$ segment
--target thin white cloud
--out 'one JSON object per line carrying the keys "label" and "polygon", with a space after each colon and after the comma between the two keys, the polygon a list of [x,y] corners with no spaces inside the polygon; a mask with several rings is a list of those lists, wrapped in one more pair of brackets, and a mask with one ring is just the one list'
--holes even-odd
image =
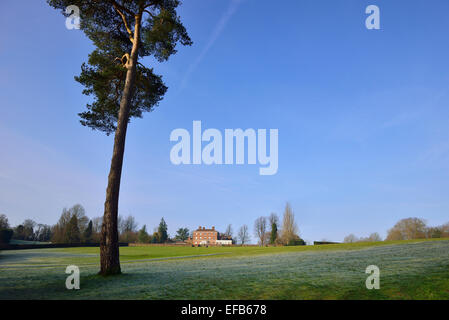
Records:
{"label": "thin white cloud", "polygon": [[420,107],[413,111],[409,111],[403,112],[388,120],[383,123],[382,128],[390,128],[399,126],[411,123],[411,122],[418,121],[422,118],[424,114],[429,114],[436,105],[440,102],[443,97],[447,95],[447,88],[439,92],[432,95],[428,101],[424,104],[420,105]]}
{"label": "thin white cloud", "polygon": [[234,14],[237,10],[242,0],[231,0],[231,1],[227,9],[222,16],[216,25],[206,45],[203,49],[200,54],[189,67],[183,78],[181,82],[180,91],[184,89],[187,82],[191,75],[202,61],[208,52],[212,47],[220,36],[229,21]]}

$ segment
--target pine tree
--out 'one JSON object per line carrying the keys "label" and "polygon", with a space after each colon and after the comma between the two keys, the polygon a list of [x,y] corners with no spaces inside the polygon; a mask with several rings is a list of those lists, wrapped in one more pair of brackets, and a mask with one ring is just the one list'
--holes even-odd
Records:
{"label": "pine tree", "polygon": [[271,228],[270,240],[270,244],[272,244],[272,245],[276,243],[277,237],[278,236],[277,233],[277,225],[276,223],[272,223]]}
{"label": "pine tree", "polygon": [[93,225],[92,220],[90,220],[88,225],[83,234],[83,239],[85,243],[91,243],[93,238]]}
{"label": "pine tree", "polygon": [[165,243],[168,239],[168,234],[167,232],[168,228],[166,223],[164,219],[165,218],[162,218],[158,228],[158,239],[160,243]]}
{"label": "pine tree", "polygon": [[187,228],[180,228],[177,230],[176,239],[176,240],[183,241],[187,240],[189,236],[189,229]]}
{"label": "pine tree", "polygon": [[132,117],[142,117],[143,112],[150,112],[161,101],[167,89],[160,76],[153,73],[153,69],[146,67],[138,60],[151,55],[160,62],[167,60],[175,52],[177,44],[188,45],[193,44],[182,24],[176,10],[181,3],[177,0],[47,0],[50,6],[60,10],[66,16],[70,16],[65,11],[68,6],[74,5],[79,8],[81,15],[80,28],[93,43],[95,48],[89,57],[88,63],[82,65],[80,76],[74,78],[85,87],[83,93],[94,97],[94,101],[87,105],[87,111],[80,113],[81,124],[96,130],[104,131],[108,135],[115,132],[113,152],[109,172],[100,245],[101,275],[111,275],[121,273],[119,257],[118,230],[117,220],[120,185],[127,127]]}
{"label": "pine tree", "polygon": [[138,231],[138,242],[141,243],[149,243],[150,241],[150,237],[146,230],[146,225],[143,225],[142,229]]}
{"label": "pine tree", "polygon": [[78,225],[78,219],[76,215],[73,215],[69,221],[69,222],[66,227],[65,234],[64,236],[65,240],[64,242],[72,244],[75,243],[80,243],[80,231]]}

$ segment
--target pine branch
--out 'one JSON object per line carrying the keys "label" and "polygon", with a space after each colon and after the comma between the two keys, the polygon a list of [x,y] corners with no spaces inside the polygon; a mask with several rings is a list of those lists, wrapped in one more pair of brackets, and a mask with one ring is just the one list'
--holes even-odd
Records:
{"label": "pine branch", "polygon": [[134,43],[134,35],[129,26],[125,15],[121,10],[122,10],[130,14],[132,14],[133,13],[121,5],[116,2],[117,1],[112,1],[112,5],[113,5],[115,9],[121,17],[123,21],[125,27],[129,35],[129,41],[130,39],[131,43]]}

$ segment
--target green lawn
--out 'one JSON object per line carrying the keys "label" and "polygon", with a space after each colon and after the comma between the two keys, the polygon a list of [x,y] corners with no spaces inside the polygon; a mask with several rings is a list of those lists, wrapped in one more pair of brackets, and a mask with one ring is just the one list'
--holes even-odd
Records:
{"label": "green lawn", "polygon": [[[123,275],[105,278],[95,275],[98,271],[99,248],[38,249],[0,252],[0,299],[219,299],[449,299],[449,239],[349,244],[299,247],[211,247],[207,248],[177,247],[120,247]],[[65,267],[71,264],[79,266],[81,273],[81,290],[65,290]],[[381,290],[367,290],[365,286],[366,277],[365,270],[368,265],[376,265],[380,268]]]}

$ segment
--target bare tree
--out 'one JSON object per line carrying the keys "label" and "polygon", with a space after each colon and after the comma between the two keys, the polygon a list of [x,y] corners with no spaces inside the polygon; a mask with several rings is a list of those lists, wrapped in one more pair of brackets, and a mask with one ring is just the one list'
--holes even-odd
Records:
{"label": "bare tree", "polygon": [[447,223],[442,225],[433,227],[427,227],[426,230],[426,237],[429,238],[444,238],[449,237],[449,223]]}
{"label": "bare tree", "polygon": [[238,239],[241,244],[242,246],[250,241],[250,237],[248,231],[248,226],[246,225],[244,225],[239,229],[238,234]]}
{"label": "bare tree", "polygon": [[138,225],[135,219],[132,215],[127,216],[129,217],[124,218],[121,216],[118,217],[118,222],[119,232],[120,234],[124,234],[128,232],[137,232],[137,227]]}
{"label": "bare tree", "polygon": [[358,242],[359,239],[353,234],[351,234],[347,236],[344,239],[344,243],[353,243]]}
{"label": "bare tree", "polygon": [[77,226],[80,232],[83,233],[87,227],[89,220],[85,213],[85,209],[80,205],[78,204],[68,209],[64,207],[58,223],[53,227],[53,232],[52,241],[58,243],[65,242],[66,238],[65,235],[67,226],[68,226],[71,219],[75,216],[77,222]]}
{"label": "bare tree", "polygon": [[232,238],[233,234],[233,231],[232,226],[233,225],[229,224],[226,229],[225,233],[224,234],[229,237]]}
{"label": "bare tree", "polygon": [[32,240],[36,241],[40,241],[38,240],[41,234],[44,227],[44,226],[45,225],[37,223],[36,227],[34,231],[34,239]]}
{"label": "bare tree", "polygon": [[449,237],[449,223],[447,223],[441,226],[441,237],[445,237],[443,238]]}
{"label": "bare tree", "polygon": [[367,239],[370,242],[378,242],[382,241],[382,239],[380,235],[376,232],[372,233],[371,233]]}
{"label": "bare tree", "polygon": [[93,225],[93,232],[95,233],[99,233],[101,232],[103,216],[99,216],[92,219]]}
{"label": "bare tree", "polygon": [[283,223],[281,234],[281,238],[284,245],[286,245],[291,241],[299,238],[298,233],[298,228],[296,224],[294,214],[292,209],[289,203],[287,202],[284,210]]}
{"label": "bare tree", "polygon": [[125,218],[119,215],[118,218],[119,241],[128,243],[130,242],[134,242],[138,240],[138,234],[137,225],[138,225],[135,219],[132,215],[130,215]]}
{"label": "bare tree", "polygon": [[5,214],[0,214],[0,230],[3,229],[9,229],[9,224],[8,219]]}
{"label": "bare tree", "polygon": [[89,218],[85,215],[85,210],[83,206],[79,204],[77,204],[68,210],[70,218],[69,217],[69,221],[72,216],[76,216],[78,222],[78,226],[80,230],[81,234],[86,229],[89,222]]}
{"label": "bare tree", "polygon": [[260,217],[256,219],[254,227],[256,236],[259,240],[259,244],[262,246],[266,245],[265,244],[266,236],[267,225],[267,221],[266,217]]}
{"label": "bare tree", "polygon": [[34,241],[35,239],[35,229],[37,225],[38,224],[34,221],[30,219],[26,219],[23,223],[24,233],[26,240]]}
{"label": "bare tree", "polygon": [[35,241],[46,242],[51,240],[52,233],[51,235],[51,227],[48,225],[42,224],[38,224],[38,226],[35,233]]}
{"label": "bare tree", "polygon": [[344,238],[344,242],[346,243],[365,242],[378,242],[382,241],[382,239],[380,235],[376,232],[375,233],[371,233],[368,237],[363,237],[359,238],[352,234],[349,235]]}
{"label": "bare tree", "polygon": [[268,219],[271,226],[272,225],[274,224],[279,225],[279,219],[276,213],[271,213]]}
{"label": "bare tree", "polygon": [[406,218],[408,219],[403,219],[396,223],[394,227],[388,231],[387,240],[407,240],[425,238],[426,236],[426,229],[427,229],[425,221],[421,219],[417,218]]}
{"label": "bare tree", "polygon": [[37,223],[34,221],[30,219],[26,219],[23,223],[22,225],[26,228],[28,228],[32,230],[36,227]]}

